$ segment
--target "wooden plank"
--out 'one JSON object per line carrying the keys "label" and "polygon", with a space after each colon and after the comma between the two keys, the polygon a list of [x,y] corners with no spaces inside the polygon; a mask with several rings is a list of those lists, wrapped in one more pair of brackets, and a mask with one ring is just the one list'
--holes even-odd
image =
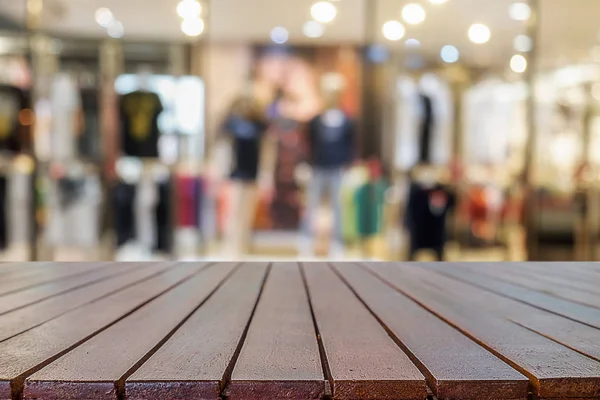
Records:
{"label": "wooden plank", "polygon": [[[576,263],[555,263],[560,269],[553,268],[549,265],[553,263],[543,263],[527,262],[529,263],[519,265],[519,268],[509,263],[500,265],[500,268],[505,269],[525,277],[543,282],[554,287],[561,287],[573,290],[583,291],[598,295],[600,294],[600,290],[597,286],[600,285],[600,279],[591,278],[587,278],[588,280],[582,280],[582,275],[586,273],[572,266]],[[562,274],[557,272],[563,270]]]}
{"label": "wooden plank", "polygon": [[414,300],[496,355],[528,377],[532,383],[536,396],[549,398],[590,397],[600,396],[600,364],[551,340],[498,316],[480,310],[477,304],[472,302],[468,305],[457,304],[454,297],[444,292],[443,286],[428,283],[416,277],[400,265],[387,263],[373,264],[368,263],[366,267],[401,292]]}
{"label": "wooden plank", "polygon": [[55,282],[70,277],[82,275],[88,273],[93,270],[108,265],[105,262],[101,263],[61,263],[41,269],[31,276],[21,277],[17,279],[0,280],[0,297],[23,290],[29,289],[41,285],[53,284]]}
{"label": "wooden plank", "polygon": [[551,312],[566,317],[593,327],[600,328],[600,310],[595,308],[576,303],[543,293],[532,290],[484,275],[466,270],[456,265],[442,264],[436,264],[430,263],[423,266],[442,274],[497,294],[517,300],[543,310]]}
{"label": "wooden plank", "polygon": [[93,284],[130,271],[136,268],[140,268],[145,264],[121,263],[115,263],[101,268],[95,269],[86,274],[69,277],[54,283],[38,286],[7,295],[2,297],[0,303],[0,316],[10,311],[18,309],[52,297],[58,295]]}
{"label": "wooden plank", "polygon": [[123,318],[148,302],[192,276],[205,267],[205,264],[181,264],[165,273],[124,290],[108,296],[56,318],[9,340],[0,343],[0,399],[10,398],[11,384],[14,389],[15,395],[19,395],[23,386],[24,379],[107,327]]}
{"label": "wooden plank", "polygon": [[117,383],[130,369],[151,355],[153,348],[161,344],[227,279],[237,264],[230,263],[214,266],[193,277],[97,335],[64,356],[29,377],[26,381],[24,391],[24,399],[62,398],[106,400],[111,399],[116,400],[119,393]]}
{"label": "wooden plank", "polygon": [[439,274],[434,271],[419,266],[406,264],[401,267],[405,271],[414,275],[428,284],[441,286],[444,292],[450,294],[457,305],[468,307],[471,304],[476,304],[483,310],[487,309],[494,313],[553,340],[596,360],[600,360],[600,330],[530,306],[522,303],[473,286],[465,283]]}
{"label": "wooden plank", "polygon": [[292,263],[274,265],[264,288],[261,298],[249,329],[248,335],[234,369],[227,395],[233,398],[306,399],[320,399],[325,393],[326,382],[323,373],[317,340],[306,292],[298,264]]}
{"label": "wooden plank", "polygon": [[137,283],[165,272],[171,264],[161,263],[149,263],[143,268],[136,268],[130,272],[107,279],[63,294],[0,316],[0,342],[5,340],[86,304],[127,288]]}
{"label": "wooden plank", "polygon": [[525,268],[523,263],[515,263],[515,266],[508,270],[501,264],[494,266],[494,264],[479,264],[461,263],[460,267],[504,281],[560,298],[596,308],[600,308],[600,297],[590,293],[564,287],[552,285],[535,278],[535,276],[524,276],[514,268]]}
{"label": "wooden plank", "polygon": [[55,263],[47,262],[10,262],[6,263],[2,263],[2,267],[0,269],[0,281],[4,281],[5,279],[17,277],[25,275],[26,276],[34,273],[40,268],[47,267],[52,265]]}
{"label": "wooden plank", "polygon": [[126,379],[125,392],[127,400],[202,399],[219,399],[242,343],[242,339],[258,299],[267,269],[267,263],[249,263],[244,265],[195,313],[189,318],[181,328],[136,371]]}
{"label": "wooden plank", "polygon": [[391,339],[378,322],[329,267],[324,264],[315,263],[303,265],[309,292],[309,296],[330,370],[334,399],[416,399],[423,400],[426,396],[426,386],[424,377],[406,355]]}
{"label": "wooden plank", "polygon": [[524,376],[452,327],[444,322],[397,291],[388,286],[356,264],[338,263],[334,267],[378,318],[388,327],[392,334],[408,351],[412,359],[426,377],[430,387],[438,399],[486,400],[527,399],[529,380]]}

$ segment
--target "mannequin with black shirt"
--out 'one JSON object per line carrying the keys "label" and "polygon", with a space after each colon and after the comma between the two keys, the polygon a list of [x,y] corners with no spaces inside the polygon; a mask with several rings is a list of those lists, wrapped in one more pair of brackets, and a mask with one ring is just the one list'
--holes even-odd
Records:
{"label": "mannequin with black shirt", "polygon": [[437,261],[443,261],[445,256],[446,232],[446,222],[449,211],[455,206],[455,195],[442,182],[443,180],[437,167],[426,164],[419,164],[412,170],[408,200],[405,213],[404,224],[410,237],[410,246],[408,259],[414,261],[418,251],[426,249],[435,251]]}
{"label": "mannequin with black shirt", "polygon": [[247,252],[252,231],[256,207],[257,186],[262,148],[262,140],[267,127],[263,111],[253,95],[251,84],[243,94],[234,101],[227,115],[223,125],[223,131],[232,141],[234,154],[233,159],[234,165],[230,176],[232,183],[230,213],[225,231],[226,257],[233,258],[242,256]]}
{"label": "mannequin with black shirt", "polygon": [[340,108],[340,97],[341,93],[337,90],[330,90],[325,93],[325,107],[323,111],[310,121],[308,129],[309,157],[310,163],[313,168],[312,177],[307,189],[308,200],[303,223],[303,233],[305,237],[301,244],[300,252],[305,256],[311,257],[314,252],[314,217],[319,209],[324,196],[327,192],[330,202],[334,217],[333,235],[329,253],[330,258],[338,259],[343,257],[342,214],[342,209],[340,193],[343,170],[354,160],[355,124],[345,112]]}

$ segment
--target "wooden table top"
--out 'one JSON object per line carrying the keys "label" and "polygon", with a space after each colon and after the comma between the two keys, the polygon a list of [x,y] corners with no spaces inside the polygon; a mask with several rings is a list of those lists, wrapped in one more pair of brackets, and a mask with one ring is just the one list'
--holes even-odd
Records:
{"label": "wooden table top", "polygon": [[487,264],[333,263],[100,263],[86,264],[42,263],[36,264],[0,263],[0,400],[31,399],[48,400],[71,399],[185,400],[198,399],[375,399],[424,400],[428,398],[463,400],[565,400],[600,399],[600,264],[554,263]]}

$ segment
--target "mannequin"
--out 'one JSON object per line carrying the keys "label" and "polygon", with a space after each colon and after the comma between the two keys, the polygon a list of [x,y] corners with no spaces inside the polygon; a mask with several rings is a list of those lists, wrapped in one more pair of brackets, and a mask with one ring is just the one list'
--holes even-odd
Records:
{"label": "mannequin", "polygon": [[410,237],[409,260],[414,260],[417,252],[423,249],[429,249],[434,251],[438,261],[444,261],[444,249],[446,242],[446,218],[449,211],[454,207],[455,199],[453,194],[444,184],[444,178],[441,168],[422,163],[416,166],[412,172],[408,202],[406,208],[404,223]]}
{"label": "mannequin", "polygon": [[309,123],[308,135],[309,139],[310,162],[313,168],[313,174],[308,186],[308,203],[305,211],[303,231],[305,236],[301,245],[301,254],[311,257],[314,251],[313,234],[314,218],[320,207],[323,196],[326,191],[329,196],[334,217],[333,235],[329,251],[329,259],[339,259],[343,257],[342,231],[342,209],[340,193],[343,169],[351,163],[354,155],[355,125],[342,109],[340,104],[341,94],[338,89],[325,89],[324,94],[325,106],[322,112]]}
{"label": "mannequin", "polygon": [[255,97],[252,84],[248,84],[245,90],[233,103],[226,118],[223,128],[225,133],[232,139],[234,150],[234,165],[231,174],[232,185],[230,214],[227,221],[224,256],[231,260],[244,255],[248,250],[254,220],[256,204],[256,194],[257,188],[256,183],[260,167],[261,145],[266,127],[263,110]]}

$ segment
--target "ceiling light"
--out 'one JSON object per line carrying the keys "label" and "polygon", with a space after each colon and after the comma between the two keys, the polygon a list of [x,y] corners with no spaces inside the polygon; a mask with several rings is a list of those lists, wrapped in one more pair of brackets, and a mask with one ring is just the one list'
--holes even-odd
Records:
{"label": "ceiling light", "polygon": [[114,21],[114,17],[112,12],[107,8],[100,8],[96,11],[95,15],[95,19],[98,24],[103,27],[107,27],[108,26]]}
{"label": "ceiling light", "polygon": [[447,2],[447,0],[429,0],[430,3],[435,4],[442,4]]}
{"label": "ceiling light", "polygon": [[530,6],[526,3],[522,2],[512,3],[509,9],[509,14],[512,19],[518,21],[527,21],[531,16],[531,10]]}
{"label": "ceiling light", "polygon": [[316,21],[307,21],[303,26],[303,32],[307,37],[312,38],[318,38],[323,36],[324,34],[325,29],[324,25]]}
{"label": "ceiling light", "polygon": [[510,63],[510,66],[513,71],[517,73],[522,73],[526,71],[528,63],[526,58],[523,56],[519,54],[512,56]]}
{"label": "ceiling light", "polygon": [[279,44],[283,44],[287,42],[289,38],[289,34],[288,30],[282,27],[276,27],[272,29],[271,34],[271,39],[274,43]]}
{"label": "ceiling light", "polygon": [[384,23],[382,31],[383,34],[386,39],[392,41],[396,41],[401,40],[405,33],[405,29],[403,24],[395,20],[391,20]]}
{"label": "ceiling light", "polygon": [[410,38],[406,40],[404,44],[406,48],[415,49],[420,48],[421,44],[420,41],[414,38]]}
{"label": "ceiling light", "polygon": [[202,11],[202,7],[200,3],[196,0],[182,0],[177,7],[177,12],[180,17],[184,19],[194,19],[200,17]]}
{"label": "ceiling light", "polygon": [[450,45],[445,45],[441,50],[441,51],[440,55],[443,61],[447,63],[455,63],[459,60],[460,54],[458,49],[454,46]]}
{"label": "ceiling light", "polygon": [[205,29],[205,25],[203,20],[199,18],[192,19],[184,19],[181,24],[181,29],[184,34],[191,37],[195,37],[201,35]]}
{"label": "ceiling light", "polygon": [[470,40],[474,43],[479,44],[483,44],[489,41],[491,37],[491,33],[489,28],[483,24],[478,23],[473,25],[469,28],[468,35]]}
{"label": "ceiling light", "polygon": [[314,20],[318,22],[324,23],[328,23],[334,20],[337,14],[337,8],[331,3],[327,1],[320,1],[316,3],[311,7],[311,14]]}
{"label": "ceiling light", "polygon": [[425,19],[426,15],[424,8],[420,5],[415,3],[411,3],[406,5],[402,10],[402,19],[409,24],[414,25],[422,23]]}
{"label": "ceiling light", "polygon": [[525,35],[519,35],[514,38],[513,45],[514,49],[518,52],[525,53],[529,52],[532,50],[533,44],[532,40],[529,36]]}
{"label": "ceiling light", "polygon": [[113,21],[107,28],[107,33],[110,37],[115,38],[119,38],[123,37],[124,33],[124,27],[122,23],[118,21]]}

